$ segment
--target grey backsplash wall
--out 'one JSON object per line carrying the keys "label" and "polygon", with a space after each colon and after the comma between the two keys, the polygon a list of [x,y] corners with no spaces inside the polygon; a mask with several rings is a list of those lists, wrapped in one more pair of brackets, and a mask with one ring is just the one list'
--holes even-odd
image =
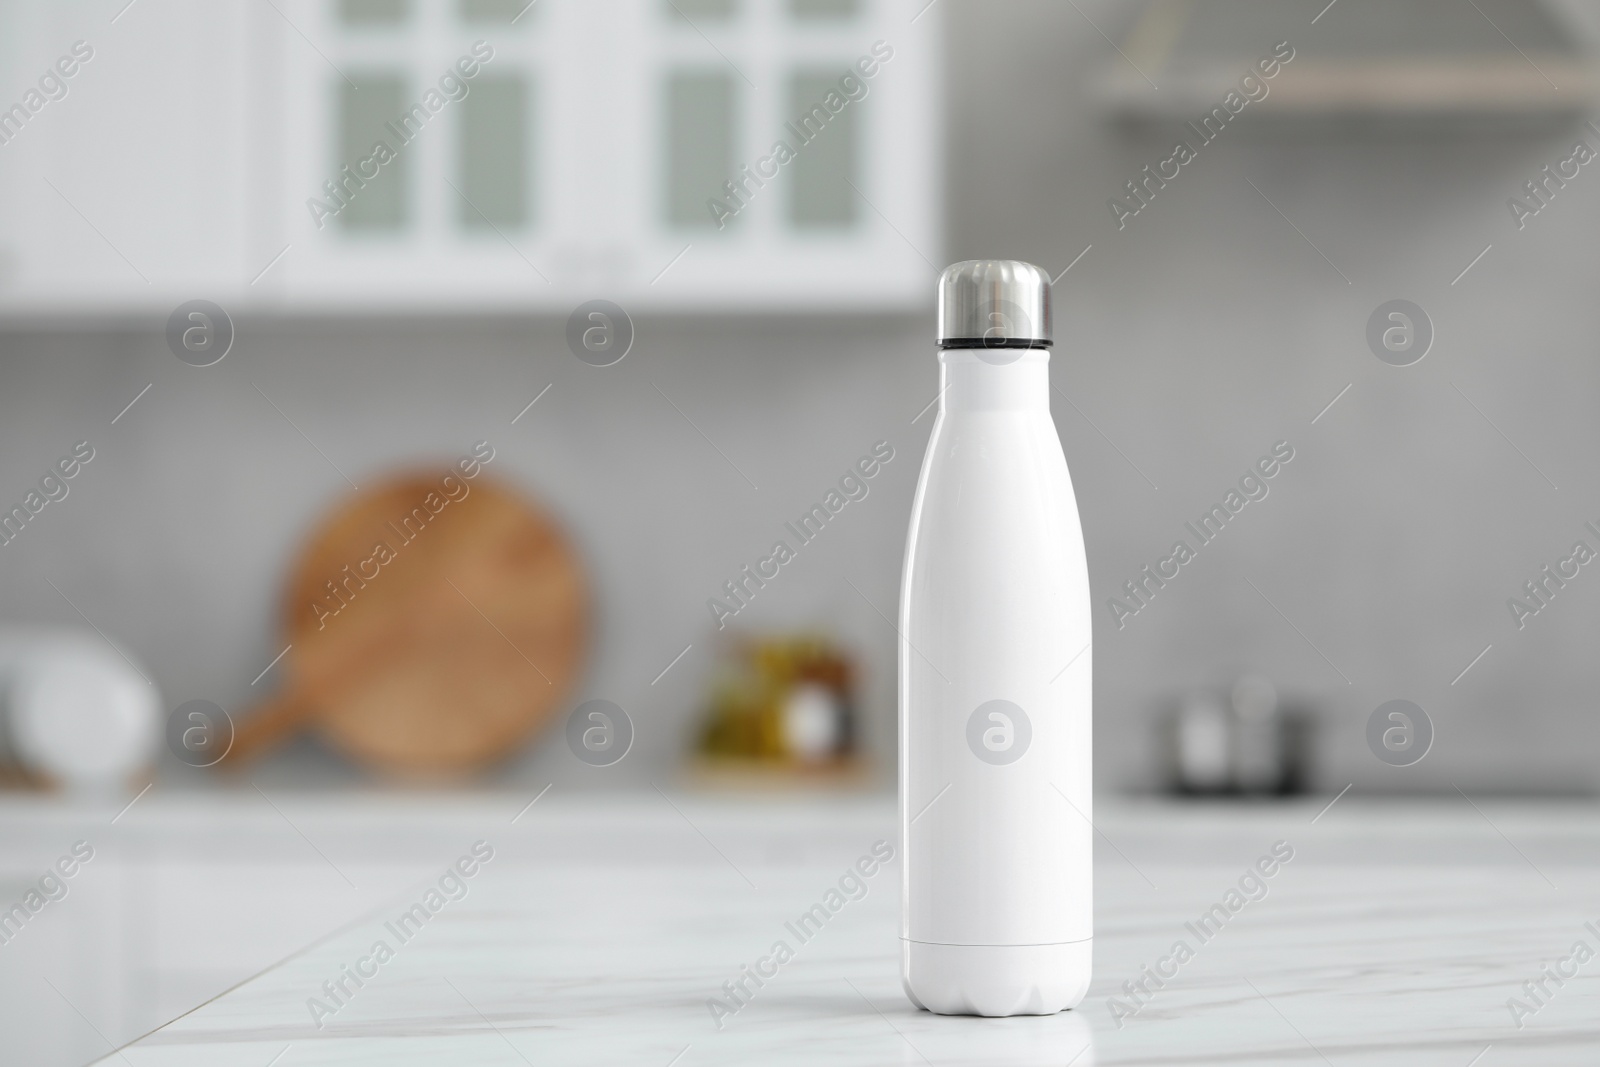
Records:
{"label": "grey backsplash wall", "polygon": [[[1106,126],[1084,94],[1083,77],[1110,50],[1069,4],[947,0],[948,246],[929,258],[1018,257],[1058,271],[1093,244],[1058,286],[1053,408],[1084,514],[1095,603],[1098,785],[1109,791],[1153,786],[1152,715],[1178,691],[1257,670],[1322,713],[1313,784],[1326,789],[1580,790],[1596,783],[1599,577],[1587,568],[1519,632],[1505,601],[1579,539],[1600,515],[1596,268],[1600,178],[1586,170],[1519,233],[1504,200],[1591,128],[1469,138],[1251,134],[1247,114],[1119,233],[1105,201],[1170,142],[1172,134],[1130,135]],[[643,318],[629,358],[601,371],[571,357],[558,320],[241,321],[233,354],[204,372],[179,364],[151,324],[9,329],[0,334],[0,492],[9,502],[81,438],[98,451],[70,494],[0,553],[0,588],[7,620],[80,621],[46,578],[147,663],[169,704],[206,697],[238,712],[277,678],[250,682],[277,653],[277,592],[292,554],[312,524],[349,486],[261,396],[266,393],[358,484],[400,464],[456,455],[481,437],[496,445],[495,471],[535,491],[566,523],[592,571],[597,611],[594,658],[577,698],[604,696],[627,707],[639,726],[634,752],[605,772],[578,764],[553,732],[504,772],[527,783],[641,788],[672,781],[717,655],[707,600],[880,438],[896,453],[870,490],[738,617],[754,627],[831,626],[865,656],[868,735],[886,784],[893,781],[895,614],[904,526],[932,415],[911,422],[937,391],[930,307],[916,316]],[[1296,450],[1265,499],[1251,504],[1120,632],[1105,603],[1280,440]],[[1361,739],[1367,714],[1392,697],[1413,699],[1431,713],[1439,735],[1427,760],[1401,771],[1378,764]],[[1376,305],[1400,296],[1422,304],[1438,329],[1432,353],[1409,369],[1384,366],[1365,347],[1364,324]],[[259,770],[259,782],[338,781],[349,776],[332,757],[303,742]],[[1083,12],[1115,37],[1132,13],[1121,5],[1082,2]],[[1317,47],[1300,5],[1284,5],[1302,56]],[[760,489],[753,489],[660,394],[669,395]],[[154,386],[115,427],[109,421],[148,382]],[[1290,34],[1263,25],[1255,54]],[[513,427],[510,419],[548,383],[551,391]],[[656,685],[650,682],[691,641],[694,649]],[[1457,285],[1450,281],[1489,243],[1494,247]],[[172,781],[201,780],[173,764]]]}

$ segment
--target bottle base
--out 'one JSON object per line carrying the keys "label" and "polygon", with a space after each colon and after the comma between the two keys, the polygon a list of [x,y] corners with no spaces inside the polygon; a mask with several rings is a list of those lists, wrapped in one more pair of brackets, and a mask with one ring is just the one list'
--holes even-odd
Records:
{"label": "bottle base", "polygon": [[906,995],[918,1007],[938,1014],[994,1017],[1053,1014],[1080,1004],[1089,989],[1092,961],[1092,939],[1070,943],[1027,946],[971,946],[938,944],[902,939],[902,979]]}

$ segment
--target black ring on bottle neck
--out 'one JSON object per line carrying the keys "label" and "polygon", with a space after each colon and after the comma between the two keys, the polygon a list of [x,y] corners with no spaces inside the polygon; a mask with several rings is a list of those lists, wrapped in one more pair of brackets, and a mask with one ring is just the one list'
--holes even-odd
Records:
{"label": "black ring on bottle neck", "polygon": [[947,338],[938,340],[937,344],[940,349],[970,350],[979,349],[1047,349],[1053,346],[1053,340],[1020,338]]}

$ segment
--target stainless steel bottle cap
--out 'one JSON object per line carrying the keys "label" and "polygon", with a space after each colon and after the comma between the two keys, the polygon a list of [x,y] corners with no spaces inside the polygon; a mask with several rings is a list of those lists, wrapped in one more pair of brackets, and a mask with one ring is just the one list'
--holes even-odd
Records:
{"label": "stainless steel bottle cap", "polygon": [[1018,348],[1045,347],[1053,344],[1049,277],[1044,270],[1027,262],[1004,260],[972,260],[953,264],[941,274],[938,292],[938,345],[956,348]]}

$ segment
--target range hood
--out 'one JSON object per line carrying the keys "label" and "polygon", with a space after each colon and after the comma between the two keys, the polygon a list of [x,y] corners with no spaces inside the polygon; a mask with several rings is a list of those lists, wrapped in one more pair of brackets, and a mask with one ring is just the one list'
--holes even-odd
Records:
{"label": "range hood", "polygon": [[1594,104],[1600,83],[1586,47],[1542,0],[1332,0],[1289,4],[1279,0],[1155,0],[1147,4],[1118,49],[1093,77],[1093,96],[1112,117],[1132,122],[1188,119],[1213,109],[1278,41],[1288,40],[1297,55],[1251,111],[1284,119],[1365,120],[1554,119],[1583,113]]}

